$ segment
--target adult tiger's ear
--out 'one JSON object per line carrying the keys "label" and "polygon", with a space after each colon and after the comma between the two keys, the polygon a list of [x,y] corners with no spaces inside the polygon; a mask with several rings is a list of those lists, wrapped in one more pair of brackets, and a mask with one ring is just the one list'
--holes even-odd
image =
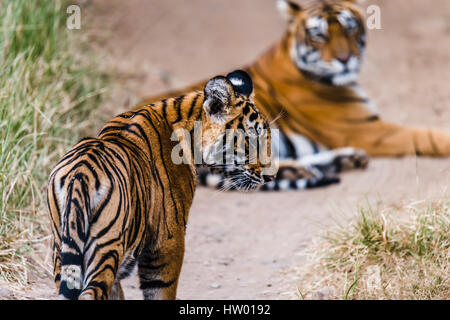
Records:
{"label": "adult tiger's ear", "polygon": [[225,124],[230,116],[232,116],[232,106],[235,99],[235,95],[232,83],[225,77],[221,76],[217,76],[208,81],[204,89],[205,100],[204,101],[203,107],[205,111],[210,117],[212,121],[218,124]]}
{"label": "adult tiger's ear", "polygon": [[235,93],[244,95],[248,97],[252,96],[253,90],[253,83],[251,78],[248,74],[248,73],[242,70],[236,70],[226,75],[227,78],[231,83],[235,92]]}
{"label": "adult tiger's ear", "polygon": [[361,6],[366,0],[343,0],[343,2],[345,2],[353,4],[357,6]]}
{"label": "adult tiger's ear", "polygon": [[286,0],[277,0],[277,6],[278,10],[283,17],[284,18],[288,21],[292,21],[295,17],[302,9],[300,5],[292,1]]}

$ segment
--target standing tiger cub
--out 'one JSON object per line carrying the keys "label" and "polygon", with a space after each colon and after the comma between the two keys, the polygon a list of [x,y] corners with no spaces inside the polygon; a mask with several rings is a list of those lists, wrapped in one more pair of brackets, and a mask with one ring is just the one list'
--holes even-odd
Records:
{"label": "standing tiger cub", "polygon": [[[145,299],[175,299],[178,280],[184,255],[184,239],[189,210],[193,199],[196,181],[196,166],[203,164],[183,161],[178,164],[174,163],[173,152],[178,144],[173,137],[177,137],[186,154],[198,154],[225,177],[235,188],[249,190],[257,188],[273,176],[264,174],[264,168],[271,163],[270,130],[268,124],[257,110],[253,102],[253,85],[248,75],[241,70],[234,73],[235,85],[226,77],[219,76],[208,81],[203,91],[195,91],[181,96],[160,101],[119,115],[106,124],[97,138],[85,138],[77,144],[59,161],[49,177],[48,201],[53,237],[53,257],[55,282],[61,299],[115,299],[124,298],[120,280],[128,276],[137,263],[141,289]],[[219,151],[216,147],[226,134],[226,130],[239,129],[247,133],[254,133],[267,136],[266,161],[243,159],[241,152],[238,160],[235,144],[228,144]],[[187,140],[185,133],[193,132],[199,122],[202,137],[192,142]],[[217,164],[210,159],[217,156],[218,151],[226,152],[229,162]],[[245,154],[249,154],[248,139],[240,139],[244,142]]]}

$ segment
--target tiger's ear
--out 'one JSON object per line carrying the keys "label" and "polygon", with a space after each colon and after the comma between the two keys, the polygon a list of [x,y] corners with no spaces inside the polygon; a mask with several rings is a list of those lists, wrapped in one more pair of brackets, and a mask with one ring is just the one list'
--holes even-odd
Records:
{"label": "tiger's ear", "polygon": [[277,6],[278,10],[283,17],[284,18],[288,21],[292,21],[295,17],[302,9],[300,5],[292,1],[286,0],[277,0]]}
{"label": "tiger's ear", "polygon": [[232,114],[232,109],[233,103],[235,99],[235,95],[232,83],[225,77],[221,76],[218,76],[208,81],[204,89],[205,101],[204,99],[203,107],[205,111],[212,121],[218,124],[225,124],[227,120]]}
{"label": "tiger's ear", "polygon": [[235,93],[244,95],[248,97],[252,96],[253,90],[253,83],[251,78],[248,74],[248,73],[242,70],[236,70],[226,75],[227,78],[231,83],[235,92]]}
{"label": "tiger's ear", "polygon": [[346,2],[357,5],[358,7],[358,5],[362,5],[366,0],[343,0],[343,2]]}

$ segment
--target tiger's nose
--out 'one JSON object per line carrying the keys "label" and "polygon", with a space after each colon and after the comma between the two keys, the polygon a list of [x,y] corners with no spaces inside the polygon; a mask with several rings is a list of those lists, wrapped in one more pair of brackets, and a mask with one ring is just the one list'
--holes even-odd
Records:
{"label": "tiger's nose", "polygon": [[275,180],[275,176],[273,175],[263,175],[263,178],[265,183],[270,182],[274,180]]}
{"label": "tiger's nose", "polygon": [[341,53],[337,55],[336,59],[342,63],[345,64],[347,64],[350,58],[350,54],[346,53]]}

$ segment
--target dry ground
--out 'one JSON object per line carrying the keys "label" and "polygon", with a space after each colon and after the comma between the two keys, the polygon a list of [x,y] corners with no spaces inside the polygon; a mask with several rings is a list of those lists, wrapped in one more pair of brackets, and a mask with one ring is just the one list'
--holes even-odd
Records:
{"label": "dry ground", "polygon": [[[398,159],[374,159],[367,171],[346,174],[340,185],[324,189],[304,192],[262,193],[245,194],[232,192],[222,193],[202,188],[198,189],[190,215],[187,232],[186,253],[177,296],[182,299],[283,299],[295,291],[295,281],[281,271],[303,263],[305,258],[300,252],[320,230],[352,216],[359,205],[364,205],[368,199],[371,203],[398,204],[408,199],[441,198],[446,196],[450,165],[447,159],[411,158]],[[115,89],[113,102],[106,103],[101,114],[106,119],[122,111],[139,98],[184,85],[203,78],[230,70],[252,61],[263,50],[280,37],[284,29],[284,23],[276,12],[274,0],[163,0],[154,1],[134,0],[94,0],[86,9],[90,17],[95,17],[91,33],[97,50],[120,75],[120,85]],[[446,0],[434,0],[433,5],[423,0],[367,1],[380,4],[382,11],[382,30],[369,31],[368,52],[361,77],[362,84],[375,102],[384,118],[404,124],[419,125],[434,125],[450,129],[446,120],[450,118],[450,2]],[[28,295],[32,298],[53,298],[53,286],[49,279],[38,283]],[[125,282],[127,298],[141,298],[134,278]]]}

